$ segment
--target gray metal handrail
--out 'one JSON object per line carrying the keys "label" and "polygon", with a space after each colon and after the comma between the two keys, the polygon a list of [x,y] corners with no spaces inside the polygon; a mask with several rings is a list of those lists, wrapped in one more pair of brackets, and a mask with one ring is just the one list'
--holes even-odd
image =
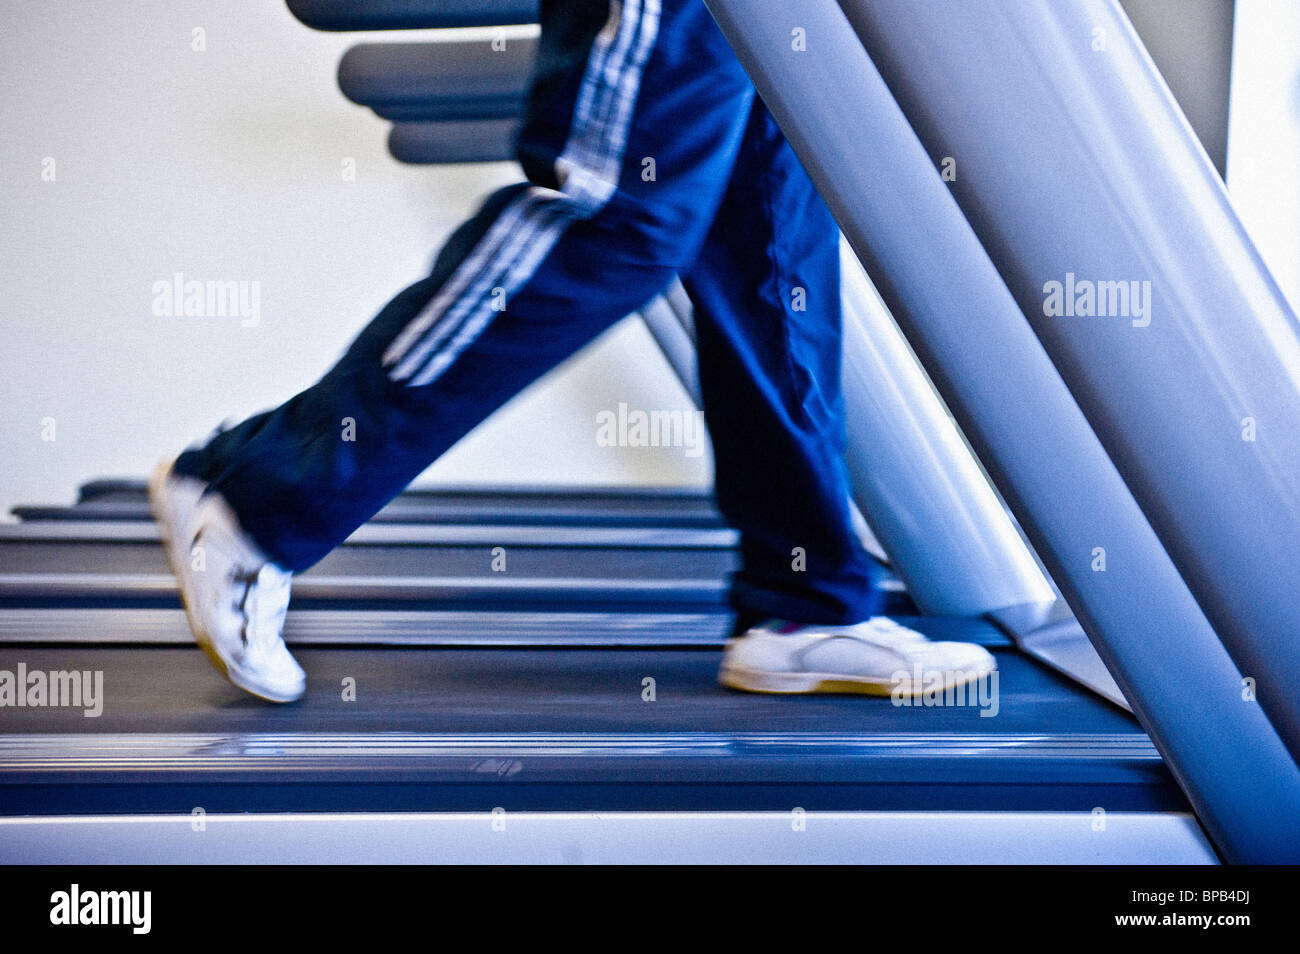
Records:
{"label": "gray metal handrail", "polygon": [[[1243,701],[1240,675],[1056,370],[841,9],[833,0],[807,0],[796,7],[751,0],[705,0],[816,183],[919,356],[1184,790],[1220,851],[1231,861],[1300,860],[1300,771],[1259,706]],[[944,4],[947,14],[965,5]]]}
{"label": "gray metal handrail", "polygon": [[933,3],[910,0],[842,0],[841,5],[929,153],[955,156],[959,169],[951,191],[1181,574],[1291,752],[1300,757],[1300,325],[1231,207],[1221,181],[1116,0]]}

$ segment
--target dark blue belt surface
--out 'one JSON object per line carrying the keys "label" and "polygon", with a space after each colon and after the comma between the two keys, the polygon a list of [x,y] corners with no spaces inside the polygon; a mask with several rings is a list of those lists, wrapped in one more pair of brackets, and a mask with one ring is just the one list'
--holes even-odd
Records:
{"label": "dark blue belt surface", "polygon": [[[3,648],[0,669],[102,671],[104,712],[90,719],[78,708],[0,708],[0,804],[6,814],[227,811],[491,810],[855,810],[1186,810],[1185,802],[1149,741],[1132,718],[1009,649],[1000,649],[996,716],[988,704],[898,707],[886,698],[838,696],[780,697],[733,693],[715,683],[719,652],[698,650],[311,650],[298,653],[310,676],[306,699],[289,706],[266,705],[225,684],[194,649]],[[977,638],[984,624],[949,620],[930,635]],[[343,700],[348,679],[355,680],[355,701]]]}

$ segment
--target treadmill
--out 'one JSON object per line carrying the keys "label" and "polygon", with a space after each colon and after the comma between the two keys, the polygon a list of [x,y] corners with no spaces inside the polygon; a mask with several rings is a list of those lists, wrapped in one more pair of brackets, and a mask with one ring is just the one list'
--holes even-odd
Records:
{"label": "treadmill", "polygon": [[[18,507],[21,522],[0,527],[0,670],[102,672],[102,711],[88,718],[84,707],[4,709],[0,743],[1,841],[9,858],[193,861],[193,820],[222,837],[203,840],[203,860],[324,860],[344,841],[366,861],[475,857],[478,831],[517,823],[536,833],[512,860],[609,860],[643,851],[678,860],[762,860],[756,830],[812,830],[816,836],[782,849],[806,861],[885,859],[904,841],[915,860],[937,860],[931,826],[959,826],[989,849],[1024,825],[1056,828],[1052,844],[1024,845],[1023,857],[1142,861],[1157,844],[1175,861],[1206,861],[1213,856],[1158,753],[1129,713],[1015,649],[1007,635],[986,618],[920,616],[899,581],[893,584],[891,615],[934,638],[979,641],[997,654],[1000,669],[997,701],[897,712],[889,700],[828,696],[791,698],[734,693],[716,684],[719,649],[728,632],[725,576],[737,565],[733,533],[694,525],[711,512],[707,495],[659,491],[417,491],[389,505],[403,523],[377,519],[297,581],[286,637],[310,675],[306,698],[290,706],[270,706],[223,682],[194,647],[138,483],[88,483],[75,506]],[[480,592],[493,543],[515,534],[508,548],[510,585]],[[681,839],[679,853],[663,855],[666,828]],[[563,524],[555,514],[586,497]]]}
{"label": "treadmill", "polygon": [[[778,58],[791,24],[759,0],[707,2],[839,219],[845,238],[845,394],[850,426],[849,464],[864,540],[892,570],[890,615],[934,638],[980,642],[998,657],[997,692],[950,705],[843,696],[779,697],[730,692],[715,682],[720,649],[731,627],[724,595],[737,544],[705,493],[670,490],[426,489],[407,492],[296,583],[285,636],[309,674],[303,701],[272,708],[223,682],[193,646],[137,480],[91,481],[73,505],[25,505],[0,532],[0,671],[102,673],[102,711],[73,707],[0,709],[0,857],[65,862],[445,861],[1130,862],[1294,861],[1300,841],[1300,780],[1281,708],[1226,704],[1240,689],[1239,652],[1199,608],[1209,602],[1127,464],[1047,356],[998,275],[1012,270],[1011,253],[971,227],[983,219],[947,194],[919,143],[932,91],[909,87],[905,41],[953,30],[919,17],[888,21],[899,51],[863,38],[871,16],[901,16],[887,0],[801,4],[799,23],[834,45],[823,75],[792,73]],[[389,149],[406,162],[498,160],[526,55],[485,85],[481,50],[499,35],[527,50],[535,4],[508,0],[445,4],[431,0],[289,0],[292,12],[317,30],[429,29],[427,42],[363,44],[345,55],[338,80],[346,95],[395,123]],[[844,103],[871,104],[878,163],[898,173],[899,198],[934,235],[955,236],[944,267],[969,296],[987,339],[970,338],[927,294],[939,286],[863,183],[874,170],[850,163],[817,90],[844,89]],[[676,287],[639,313],[692,394],[690,305]],[[960,26],[972,44],[994,27],[1026,45],[1049,33],[1031,18],[1084,16],[1031,3],[1021,21],[980,9]],[[1143,562],[1141,575],[1113,563],[1103,586],[1067,552],[1088,554],[1100,527],[1113,554]],[[1142,47],[1116,3],[1089,4],[1140,61]],[[456,89],[493,90],[467,110]],[[1153,68],[1138,78],[1173,105]],[[489,570],[494,547],[506,550],[507,572]],[[1009,386],[1036,416],[1006,405]],[[1233,778],[1220,768],[1231,739]]]}

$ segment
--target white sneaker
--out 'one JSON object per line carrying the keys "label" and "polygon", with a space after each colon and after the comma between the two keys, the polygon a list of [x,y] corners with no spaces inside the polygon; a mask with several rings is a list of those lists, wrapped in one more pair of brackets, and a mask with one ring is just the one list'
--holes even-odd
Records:
{"label": "white sneaker", "polygon": [[994,657],[979,645],[959,642],[936,642],[885,617],[874,617],[864,622],[847,626],[804,626],[772,620],[728,641],[719,673],[719,683],[730,688],[765,693],[851,693],[888,696],[898,692],[908,696],[956,687],[978,679],[996,669]]}
{"label": "white sneaker", "polygon": [[231,682],[250,693],[273,702],[290,702],[301,697],[305,689],[305,673],[289,652],[281,636],[290,596],[292,574],[273,564],[245,534],[225,500],[218,493],[206,493],[203,481],[173,473],[171,460],[157,465],[148,485],[151,508],[159,527],[168,561],[179,582],[182,599],[195,638],[214,666]]}

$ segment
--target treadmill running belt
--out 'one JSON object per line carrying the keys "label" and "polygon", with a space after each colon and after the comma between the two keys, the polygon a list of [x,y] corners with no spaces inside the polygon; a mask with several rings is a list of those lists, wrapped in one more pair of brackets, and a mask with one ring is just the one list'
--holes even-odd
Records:
{"label": "treadmill running belt", "polygon": [[[299,704],[277,707],[258,702],[223,682],[194,649],[0,649],[0,670],[86,670],[103,672],[103,713],[91,719],[75,708],[0,708],[0,799],[7,814],[226,811],[485,811],[499,805],[511,810],[897,810],[1128,810],[1184,811],[1187,806],[1151,744],[1132,718],[1012,650],[997,650],[1000,668],[995,715],[991,705],[895,707],[889,699],[844,696],[776,697],[729,692],[715,684],[718,652],[691,650],[308,650],[299,654],[309,674],[308,695]],[[343,701],[348,679],[355,680],[355,702]]]}

